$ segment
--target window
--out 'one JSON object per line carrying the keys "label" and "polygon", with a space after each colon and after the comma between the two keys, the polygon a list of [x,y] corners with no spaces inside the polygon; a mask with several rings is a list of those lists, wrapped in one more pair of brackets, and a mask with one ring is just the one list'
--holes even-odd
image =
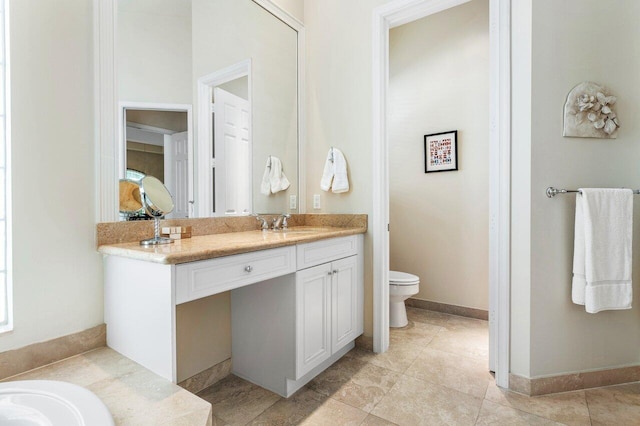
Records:
{"label": "window", "polygon": [[9,54],[8,9],[8,0],[0,0],[0,332],[13,329],[12,306],[11,253],[10,200],[10,126],[9,116],[10,108],[9,77],[10,69],[8,65]]}

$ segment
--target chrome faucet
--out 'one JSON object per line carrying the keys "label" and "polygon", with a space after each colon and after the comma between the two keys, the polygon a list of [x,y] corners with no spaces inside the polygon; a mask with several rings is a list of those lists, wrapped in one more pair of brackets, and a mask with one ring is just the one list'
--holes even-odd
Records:
{"label": "chrome faucet", "polygon": [[261,230],[265,231],[269,229],[269,227],[268,223],[266,219],[256,214],[252,214],[256,219],[256,220],[261,222],[260,224]]}
{"label": "chrome faucet", "polygon": [[291,216],[290,214],[281,214],[272,220],[272,229],[275,230],[280,230],[280,229],[284,230],[288,229],[288,219],[292,217]]}

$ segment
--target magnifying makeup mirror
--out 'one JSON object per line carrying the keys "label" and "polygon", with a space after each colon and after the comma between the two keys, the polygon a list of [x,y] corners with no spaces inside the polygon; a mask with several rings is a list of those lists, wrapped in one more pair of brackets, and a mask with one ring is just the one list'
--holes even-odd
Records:
{"label": "magnifying makeup mirror", "polygon": [[153,176],[145,176],[140,182],[140,196],[145,212],[150,216],[154,218],[154,237],[152,238],[140,241],[140,244],[146,246],[172,243],[174,241],[160,236],[160,217],[172,212],[174,208],[172,196],[162,182]]}

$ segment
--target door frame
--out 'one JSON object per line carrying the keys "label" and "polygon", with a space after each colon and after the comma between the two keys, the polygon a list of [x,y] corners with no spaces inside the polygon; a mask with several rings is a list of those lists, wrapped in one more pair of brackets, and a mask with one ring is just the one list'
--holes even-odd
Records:
{"label": "door frame", "polygon": [[[510,325],[510,236],[511,110],[510,20],[511,0],[490,0],[490,155],[489,268],[489,285],[490,369],[494,371],[497,385],[504,388],[509,387]],[[373,97],[373,170],[377,172],[372,174],[373,198],[372,227],[373,253],[373,290],[374,294],[373,341],[375,352],[385,352],[389,345],[389,289],[388,285],[389,263],[389,165],[388,161],[389,145],[387,122],[389,59],[389,30],[393,28],[465,3],[471,0],[396,0],[378,7],[373,12],[373,58],[372,63]]]}
{"label": "door frame", "polygon": [[[116,149],[118,161],[118,169],[117,173],[118,179],[124,179],[126,170],[126,141],[124,140],[126,132],[126,124],[125,115],[127,109],[174,112],[187,112],[188,154],[188,185],[187,194],[189,205],[194,199],[194,153],[193,130],[192,106],[188,104],[155,103],[123,101],[118,104],[118,136],[116,144]],[[190,207],[190,218],[193,212]]]}

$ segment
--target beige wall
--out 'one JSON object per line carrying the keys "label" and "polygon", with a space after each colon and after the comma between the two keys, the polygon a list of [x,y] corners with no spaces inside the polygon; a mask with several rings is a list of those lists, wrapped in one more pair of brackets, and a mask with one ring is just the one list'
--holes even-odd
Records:
{"label": "beige wall", "polygon": [[192,87],[191,76],[192,72],[191,41],[192,32],[191,23],[191,0],[175,0],[158,2],[157,0],[118,0],[117,32],[116,51],[117,55],[118,89],[119,101],[192,104]]}
{"label": "beige wall", "polygon": [[[305,1],[305,23],[307,42],[307,74],[306,109],[307,129],[306,200],[309,213],[372,213],[372,152],[371,147],[372,133],[371,110],[372,90],[371,63],[372,41],[372,12],[375,7],[388,1],[380,0],[346,1],[341,0]],[[320,190],[320,181],[327,152],[331,146],[338,147],[344,153],[348,163],[351,190],[347,193],[335,194]],[[365,236],[364,244],[365,256],[365,335],[371,336],[373,332],[372,253],[372,236],[374,231],[370,230]],[[313,194],[321,194],[321,210],[312,210]]]}
{"label": "beige wall", "polygon": [[129,122],[140,124],[171,130],[175,132],[183,132],[188,130],[187,112],[164,111],[127,109],[126,112],[126,122],[131,123]]}
{"label": "beige wall", "polygon": [[180,382],[217,364],[231,358],[231,331],[230,322],[231,314],[230,291],[187,303],[181,304],[176,307],[176,322],[178,331],[176,337],[177,361],[177,381]]}
{"label": "beige wall", "polygon": [[[247,76],[244,76],[223,84],[218,87],[245,100],[249,100],[248,92],[249,88],[248,87],[249,82]],[[215,98],[213,98],[213,102],[215,102]]]}
{"label": "beige wall", "polygon": [[[598,186],[609,187],[638,187],[640,182],[640,123],[637,119],[640,113],[638,76],[640,72],[640,27],[636,24],[640,11],[640,2],[633,0],[615,0],[604,2],[593,0],[534,0],[532,11],[531,155],[531,377],[567,372],[640,364],[640,197],[635,197],[634,232],[634,309],[587,314],[582,306],[572,304],[570,294],[573,245],[573,222],[575,195],[561,196],[551,200],[544,195],[545,188],[550,185],[567,188]],[[567,93],[578,83],[586,80],[595,81],[609,87],[618,97],[617,108],[622,127],[617,140],[562,138],[563,121],[562,109]]]}
{"label": "beige wall", "polygon": [[[412,273],[421,277],[420,292],[414,298],[488,310],[488,276],[489,124],[489,46],[489,0],[477,0],[393,29],[390,34],[389,116],[390,214],[390,269]],[[424,134],[458,130],[458,171],[425,174],[424,169]]]}
{"label": "beige wall", "polygon": [[127,169],[132,169],[157,178],[161,181],[164,181],[164,147],[150,144],[127,141]]}
{"label": "beige wall", "polygon": [[285,10],[300,21],[304,22],[304,0],[274,0],[274,2],[283,9]]}
{"label": "beige wall", "polygon": [[11,47],[12,137],[13,245],[14,331],[0,335],[0,352],[84,330],[103,323],[103,294],[101,256],[95,251],[95,225],[93,87],[92,3],[84,0],[66,0],[54,2],[43,0],[11,0],[10,5]]}

